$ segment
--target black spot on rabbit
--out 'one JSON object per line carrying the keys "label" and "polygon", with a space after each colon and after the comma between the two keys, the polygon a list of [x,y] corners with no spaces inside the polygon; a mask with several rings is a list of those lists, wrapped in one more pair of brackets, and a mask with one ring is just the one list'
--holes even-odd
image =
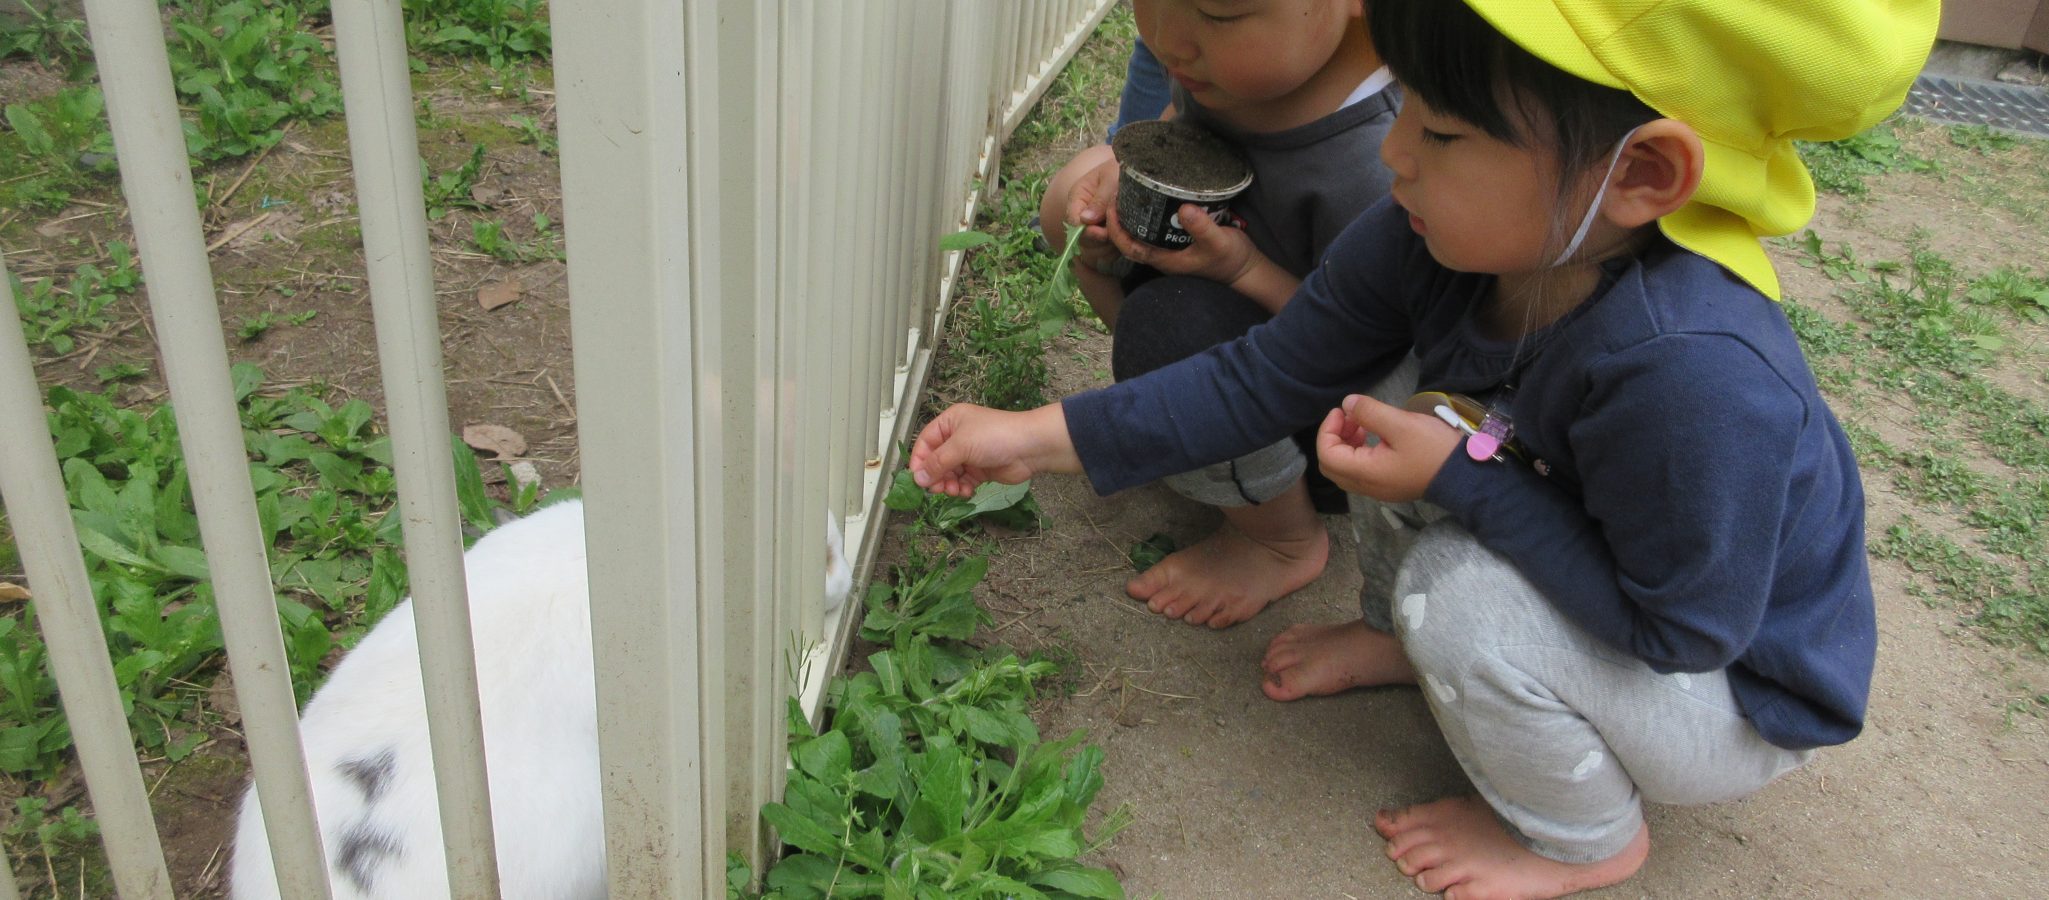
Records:
{"label": "black spot on rabbit", "polygon": [[367,823],[359,822],[350,826],[342,835],[333,865],[342,872],[357,889],[367,894],[372,892],[379,865],[388,860],[395,861],[403,856],[403,850],[396,837]]}
{"label": "black spot on rabbit", "polygon": [[365,805],[377,802],[391,780],[396,767],[396,750],[387,746],[374,757],[354,759],[343,762],[336,767],[339,772],[357,785],[363,793]]}

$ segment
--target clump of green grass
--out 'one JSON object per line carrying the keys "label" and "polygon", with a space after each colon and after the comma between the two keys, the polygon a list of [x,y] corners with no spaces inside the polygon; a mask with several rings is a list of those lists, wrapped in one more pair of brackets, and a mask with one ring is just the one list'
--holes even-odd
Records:
{"label": "clump of green grass", "polygon": [[[765,876],[766,897],[1015,896],[1122,898],[1123,891],[1112,872],[1080,863],[1131,821],[1128,807],[1112,813],[1089,835],[1083,825],[1101,785],[1102,750],[1081,745],[1082,733],[1045,741],[1028,713],[1039,683],[1057,671],[1051,660],[971,643],[979,628],[993,621],[972,597],[988,566],[985,555],[924,552],[915,543],[889,581],[873,584],[864,599],[863,639],[885,648],[868,656],[866,671],[835,678],[826,690],[830,715],[824,730],[814,732],[793,699],[789,716],[792,769],[783,801],[765,805],[761,813],[791,848]],[[900,473],[890,505],[914,516],[912,529],[944,538],[951,549],[971,540],[961,529],[976,517],[1037,517],[1026,486],[986,486],[973,501],[926,497]],[[730,897],[748,897],[752,872],[736,859],[729,868]]]}
{"label": "clump of green grass", "polygon": [[1817,188],[1851,197],[1863,197],[1869,194],[1868,178],[1885,173],[1905,171],[1934,171],[1936,164],[1907,150],[1897,136],[1893,122],[1888,121],[1855,135],[1834,142],[1797,142],[1797,149],[1810,171]]}

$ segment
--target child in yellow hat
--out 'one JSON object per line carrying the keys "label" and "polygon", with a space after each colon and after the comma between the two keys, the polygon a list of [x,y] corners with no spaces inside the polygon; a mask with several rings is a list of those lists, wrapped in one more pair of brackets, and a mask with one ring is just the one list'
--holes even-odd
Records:
{"label": "child in yellow hat", "polygon": [[912,451],[912,471],[926,488],[963,495],[980,482],[1082,470],[1105,493],[1237,453],[1322,414],[1317,455],[1324,472],[1350,493],[1367,582],[1360,621],[1288,629],[1269,644],[1263,689],[1277,701],[1377,684],[1417,684],[1477,793],[1378,814],[1388,857],[1423,890],[1461,897],[1552,897],[1618,882],[1637,872],[1650,852],[1642,801],[1697,805],[1745,796],[1862,730],[1876,640],[1856,461],[1776,304],[1778,286],[1758,237],[1797,229],[1813,212],[1813,189],[1791,140],[1844,138],[1897,108],[1934,38],[1936,0],[1374,0],[1368,30],[1408,93],[1381,156],[1395,174],[1392,201],[1369,210],[1340,237],[1280,315],[1237,342],[1140,378],[1020,414],[956,405],[925,427]]}

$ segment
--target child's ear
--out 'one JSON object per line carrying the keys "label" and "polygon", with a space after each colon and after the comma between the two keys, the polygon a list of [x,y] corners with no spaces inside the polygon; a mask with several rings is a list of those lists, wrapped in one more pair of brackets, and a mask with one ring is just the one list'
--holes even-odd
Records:
{"label": "child's ear", "polygon": [[1691,126],[1674,119],[1660,118],[1639,126],[1624,149],[1604,210],[1605,217],[1615,224],[1628,228],[1639,227],[1677,210],[1689,202],[1700,182],[1704,166],[1704,152],[1700,138]]}

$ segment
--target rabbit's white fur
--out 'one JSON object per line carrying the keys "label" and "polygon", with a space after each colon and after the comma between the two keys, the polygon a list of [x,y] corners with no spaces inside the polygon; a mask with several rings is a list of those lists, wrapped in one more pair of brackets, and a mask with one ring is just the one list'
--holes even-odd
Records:
{"label": "rabbit's white fur", "polygon": [[[464,556],[502,891],[505,900],[570,900],[606,897],[583,505],[573,501],[551,506],[482,536]],[[303,710],[301,730],[321,834],[336,900],[449,897],[411,598],[367,633]],[[254,785],[244,795],[233,859],[231,895],[235,900],[279,898]],[[827,606],[838,606],[852,587],[836,518],[828,515]]]}

